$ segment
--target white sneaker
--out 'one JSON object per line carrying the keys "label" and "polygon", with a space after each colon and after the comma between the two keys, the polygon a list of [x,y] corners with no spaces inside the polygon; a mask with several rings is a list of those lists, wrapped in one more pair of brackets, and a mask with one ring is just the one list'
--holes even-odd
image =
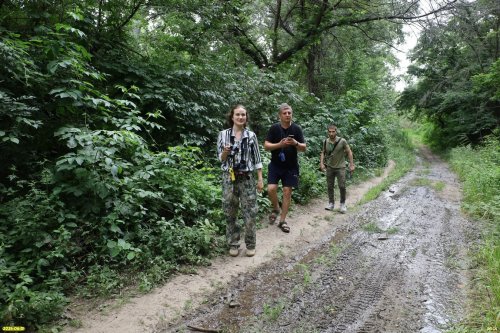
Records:
{"label": "white sneaker", "polygon": [[324,208],[327,210],[334,210],[334,203],[330,203]]}
{"label": "white sneaker", "polygon": [[340,212],[342,213],[346,213],[347,208],[346,207],[345,203],[341,203],[340,206]]}
{"label": "white sneaker", "polygon": [[238,257],[239,251],[240,250],[236,247],[231,247],[229,252],[230,256],[236,257],[237,255]]}

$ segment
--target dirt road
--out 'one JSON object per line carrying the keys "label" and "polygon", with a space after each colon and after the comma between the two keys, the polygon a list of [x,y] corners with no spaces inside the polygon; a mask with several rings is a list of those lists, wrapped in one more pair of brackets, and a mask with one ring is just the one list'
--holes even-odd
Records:
{"label": "dirt road", "polygon": [[[188,327],[223,332],[442,332],[464,316],[466,295],[468,284],[467,273],[468,263],[466,255],[469,246],[477,239],[471,223],[460,214],[460,190],[457,180],[444,163],[426,150],[422,148],[417,167],[373,202],[351,209],[344,215],[323,210],[324,202],[317,202],[308,206],[306,211],[296,209],[290,219],[292,233],[284,234],[275,226],[269,226],[258,231],[258,244],[256,257],[246,258],[243,252],[236,258],[229,257],[217,258],[210,267],[200,269],[197,274],[176,276],[171,282],[149,294],[132,300],[117,310],[94,311],[89,313],[77,332],[179,332],[190,331]],[[349,189],[348,205],[352,207],[369,188],[382,180],[376,178],[370,182]]]}

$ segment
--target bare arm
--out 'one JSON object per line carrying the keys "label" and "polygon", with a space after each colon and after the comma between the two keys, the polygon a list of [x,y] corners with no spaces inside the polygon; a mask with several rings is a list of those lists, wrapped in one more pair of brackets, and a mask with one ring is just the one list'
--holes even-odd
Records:
{"label": "bare arm", "polygon": [[305,152],[307,147],[306,143],[300,143],[296,141],[296,147],[297,151],[301,152]]}
{"label": "bare arm", "polygon": [[267,151],[272,151],[284,147],[284,145],[283,143],[285,139],[282,139],[280,142],[276,143],[272,143],[266,140],[264,143],[264,149]]}
{"label": "bare arm", "polygon": [[263,182],[262,169],[257,169],[258,180],[257,181],[257,190],[258,192],[262,192],[263,188]]}
{"label": "bare arm", "polygon": [[349,161],[349,168],[351,172],[354,171],[355,167],[353,160],[353,155],[352,151],[348,145],[347,144],[345,151],[347,154]]}

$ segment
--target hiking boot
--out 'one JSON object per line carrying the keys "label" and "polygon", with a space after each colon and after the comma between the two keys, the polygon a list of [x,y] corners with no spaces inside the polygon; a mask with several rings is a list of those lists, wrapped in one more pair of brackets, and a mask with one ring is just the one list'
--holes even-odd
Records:
{"label": "hiking boot", "polygon": [[342,213],[346,213],[347,208],[346,207],[345,203],[341,203],[340,206],[340,210],[338,210]]}
{"label": "hiking boot", "polygon": [[329,203],[325,208],[325,210],[329,210],[330,211],[334,210],[334,203]]}
{"label": "hiking boot", "polygon": [[239,251],[238,247],[231,247],[229,251],[230,256],[236,257],[237,255],[238,257]]}
{"label": "hiking boot", "polygon": [[256,251],[255,249],[247,249],[246,252],[246,256],[249,257],[253,257],[255,255]]}

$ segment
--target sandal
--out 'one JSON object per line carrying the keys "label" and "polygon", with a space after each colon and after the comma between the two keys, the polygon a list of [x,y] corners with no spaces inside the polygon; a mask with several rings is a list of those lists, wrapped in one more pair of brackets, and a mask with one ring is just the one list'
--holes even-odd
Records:
{"label": "sandal", "polygon": [[278,210],[272,210],[271,214],[269,216],[269,224],[274,224],[274,222],[275,222],[277,218],[280,213]]}
{"label": "sandal", "polygon": [[290,228],[287,223],[286,221],[282,221],[280,222],[279,222],[278,226],[283,232],[288,233],[290,232]]}

